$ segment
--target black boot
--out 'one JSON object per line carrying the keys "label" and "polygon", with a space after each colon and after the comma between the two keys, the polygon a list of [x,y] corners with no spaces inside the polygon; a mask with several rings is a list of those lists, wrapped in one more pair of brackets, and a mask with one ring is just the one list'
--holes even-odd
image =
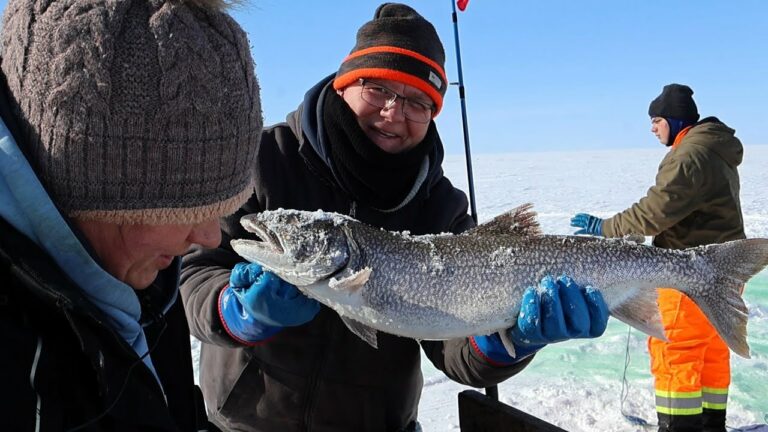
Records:
{"label": "black boot", "polygon": [[661,413],[657,413],[658,419],[658,432],[702,432],[702,414],[692,415],[670,415]]}
{"label": "black boot", "polygon": [[704,408],[702,416],[702,432],[726,432],[726,410],[716,410]]}

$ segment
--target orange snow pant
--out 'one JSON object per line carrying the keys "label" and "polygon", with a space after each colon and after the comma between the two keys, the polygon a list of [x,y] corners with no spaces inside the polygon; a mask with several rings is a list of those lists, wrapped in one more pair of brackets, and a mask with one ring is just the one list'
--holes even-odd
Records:
{"label": "orange snow pant", "polygon": [[730,381],[730,354],[729,349],[705,316],[690,298],[678,291],[667,288],[659,288],[658,303],[668,343],[655,338],[649,338],[648,346],[651,359],[651,371],[655,378],[656,404],[657,412],[661,415],[676,417],[701,415],[703,411],[712,410],[721,414],[724,418]]}

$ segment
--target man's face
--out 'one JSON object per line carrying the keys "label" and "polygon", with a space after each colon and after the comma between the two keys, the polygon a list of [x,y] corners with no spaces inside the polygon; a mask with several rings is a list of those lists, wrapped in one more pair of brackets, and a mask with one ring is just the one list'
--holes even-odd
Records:
{"label": "man's face", "polygon": [[[394,154],[403,152],[415,147],[424,139],[429,127],[429,122],[421,123],[406,119],[403,112],[403,101],[399,96],[391,107],[379,108],[365,101],[361,96],[364,87],[359,83],[355,83],[337,91],[357,116],[357,120],[359,125],[369,139],[385,152]],[[432,105],[431,99],[422,91],[412,86],[391,80],[377,79],[365,81],[370,84],[380,85],[386,89],[403,96],[410,100]]]}
{"label": "man's face", "polygon": [[137,290],[147,288],[155,279],[159,271],[168,267],[176,256],[183,255],[191,245],[196,244],[211,248],[220,246],[221,236],[218,220],[214,219],[195,225],[170,224],[166,225],[120,225],[112,223],[75,219],[75,223],[89,241],[105,270],[112,275]]}
{"label": "man's face", "polygon": [[670,128],[668,122],[662,117],[651,117],[651,132],[656,136],[660,143],[664,145],[668,145]]}

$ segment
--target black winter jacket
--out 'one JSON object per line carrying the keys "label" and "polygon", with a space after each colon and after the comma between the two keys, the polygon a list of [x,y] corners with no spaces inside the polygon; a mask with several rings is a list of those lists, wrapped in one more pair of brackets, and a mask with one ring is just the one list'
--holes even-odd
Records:
{"label": "black winter jacket", "polygon": [[[302,326],[286,328],[269,340],[249,346],[240,345],[226,333],[218,314],[218,295],[227,284],[230,269],[241,260],[229,247],[230,238],[253,237],[242,229],[238,221],[245,214],[280,208],[330,211],[350,215],[371,225],[416,234],[448,232],[459,233],[473,226],[465,195],[453,187],[442,171],[443,148],[438,142],[430,156],[429,176],[412,200],[397,211],[386,213],[357,204],[336,182],[326,158],[320,156],[328,150],[316,130],[318,114],[314,109],[327,80],[309,92],[304,104],[284,122],[264,131],[258,151],[256,193],[236,214],[222,221],[223,239],[220,249],[206,251],[199,249],[185,256],[181,288],[192,334],[203,341],[201,357],[201,384],[211,418],[228,430],[255,431],[398,431],[415,421],[423,382],[420,365],[419,342],[379,332],[377,350],[350,332],[333,310],[323,307],[314,320]],[[444,341],[422,341],[421,346],[434,365],[455,381],[477,387],[495,384],[515,374],[528,364],[530,357],[508,368],[491,365],[479,355],[466,339]]]}
{"label": "black winter jacket", "polygon": [[[152,354],[153,363],[163,385],[161,389],[152,373],[122,337],[105,324],[103,315],[37,245],[0,218],[0,338],[5,346],[0,361],[0,431],[68,431],[84,425],[83,431],[198,431],[208,426],[198,388],[194,385],[188,329],[179,297],[165,316],[156,315],[154,322],[144,328]],[[174,290],[179,267],[175,265],[160,275],[148,292]]]}

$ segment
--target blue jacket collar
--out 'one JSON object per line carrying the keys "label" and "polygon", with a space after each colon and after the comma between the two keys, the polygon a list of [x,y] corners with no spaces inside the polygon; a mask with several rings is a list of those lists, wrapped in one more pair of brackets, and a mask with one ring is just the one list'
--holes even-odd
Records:
{"label": "blue jacket collar", "polygon": [[41,247],[82,290],[86,297],[109,318],[109,325],[126,341],[149,368],[155,373],[148,351],[146,336],[140,324],[141,308],[138,298],[132,288],[110,275],[97,264],[66,222],[50,198],[4,123],[0,118],[0,216]]}

